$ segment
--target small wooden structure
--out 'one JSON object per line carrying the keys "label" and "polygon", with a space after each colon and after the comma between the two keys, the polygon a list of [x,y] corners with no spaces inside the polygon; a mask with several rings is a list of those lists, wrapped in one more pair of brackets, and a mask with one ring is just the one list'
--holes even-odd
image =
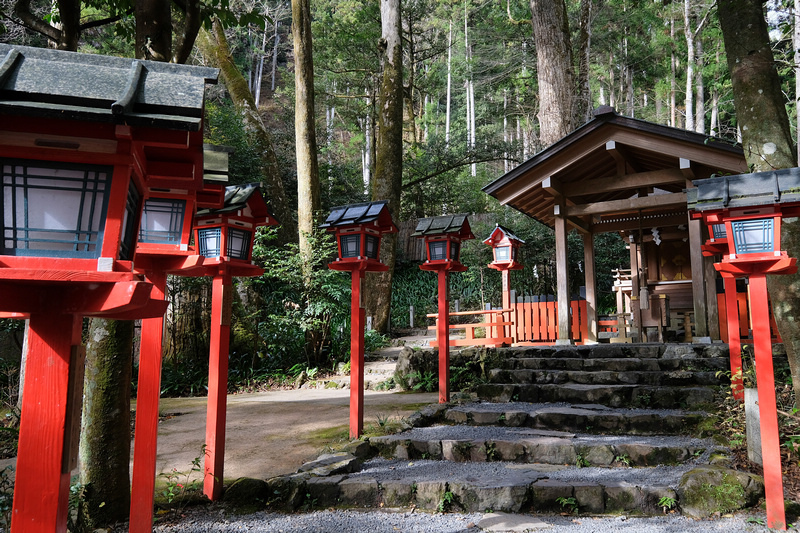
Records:
{"label": "small wooden structure", "polygon": [[[0,156],[3,232],[0,253],[0,311],[30,314],[30,338],[22,411],[11,531],[16,532],[65,532],[70,473],[76,463],[83,381],[82,317],[91,316],[120,319],[159,319],[166,308],[162,290],[134,268],[143,204],[166,191],[166,198],[188,200],[191,195],[176,192],[197,189],[202,178],[202,122],[205,84],[216,82],[218,70],[0,44]],[[187,228],[186,223],[175,226],[180,234]],[[161,244],[152,243],[157,256]]]}
{"label": "small wooden structure", "polygon": [[619,232],[630,246],[632,305],[634,328],[644,341],[643,328],[663,326],[668,319],[667,302],[670,313],[687,311],[693,313],[697,336],[719,339],[716,294],[716,276],[710,259],[704,259],[700,247],[704,239],[702,224],[688,217],[684,189],[693,187],[693,180],[717,174],[737,174],[748,170],[741,148],[717,138],[618,115],[612,107],[602,106],[594,111],[594,119],[482,189],[497,199],[555,229],[557,278],[558,343],[569,343],[573,339],[570,332],[567,255],[567,232],[575,228],[583,237],[588,329],[587,342],[597,342],[596,295],[593,236],[598,233]]}
{"label": "small wooden structure", "polygon": [[449,328],[449,296],[448,275],[450,271],[458,272],[465,271],[466,267],[460,261],[461,241],[474,238],[466,214],[458,214],[420,219],[412,236],[424,238],[427,260],[419,267],[423,270],[438,272],[438,298],[437,343],[439,354],[439,403],[449,402]]}
{"label": "small wooden structure", "polygon": [[350,415],[350,438],[359,438],[363,432],[364,360],[364,331],[366,319],[366,312],[361,303],[362,281],[366,271],[386,271],[389,267],[380,261],[380,246],[383,234],[397,232],[386,201],[360,203],[334,207],[321,227],[335,234],[338,253],[336,260],[328,265],[330,269],[351,272],[351,352]]}
{"label": "small wooden structure", "polygon": [[[257,276],[263,273],[263,269],[251,263],[254,238],[258,227],[279,224],[268,208],[257,183],[220,187],[220,193],[215,199],[213,194],[203,196],[206,201],[214,198],[210,203],[200,204],[201,208],[194,217],[195,241],[198,251],[204,258],[203,274],[212,278],[212,300],[209,361],[209,371],[203,491],[210,500],[215,501],[222,496],[224,468],[225,430],[226,421],[229,347],[233,297],[233,277]],[[206,190],[218,188],[209,184]]]}

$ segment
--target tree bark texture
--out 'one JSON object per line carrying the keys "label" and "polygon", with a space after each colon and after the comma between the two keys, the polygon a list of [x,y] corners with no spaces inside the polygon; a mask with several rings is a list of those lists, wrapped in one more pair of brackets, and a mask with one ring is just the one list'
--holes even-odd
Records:
{"label": "tree bark texture", "polygon": [[[752,172],[758,172],[796,166],[795,153],[790,132],[789,121],[770,45],[762,2],[758,0],[727,0],[718,4],[718,12],[732,80],[736,112],[741,131],[746,160]],[[800,397],[800,289],[800,274],[768,276],[768,286],[774,316],[788,356],[796,396]],[[784,218],[781,227],[782,248],[793,257],[800,258],[800,221],[796,218]]]}
{"label": "tree bark texture", "polygon": [[[320,190],[315,122],[314,89],[314,79],[310,4],[309,0],[292,0],[292,28],[294,51],[295,77],[295,128],[297,171],[298,209],[297,214],[300,252],[307,259],[303,264],[308,266],[312,250],[309,238],[314,229],[314,218],[320,207]],[[311,273],[305,272],[307,279]]]}
{"label": "tree bark texture", "polygon": [[160,0],[140,0],[134,3],[134,9],[136,25],[135,40],[135,51],[137,59],[144,59],[167,62],[171,58],[172,48],[172,33],[171,2]]}
{"label": "tree bark texture", "polygon": [[279,240],[284,243],[296,240],[297,230],[293,211],[286,198],[271,135],[265,126],[245,79],[233,61],[224,31],[219,21],[215,19],[211,33],[203,30],[198,34],[197,45],[203,54],[218,67],[233,102],[242,115],[243,121],[249,137],[258,148],[261,155],[261,166],[259,173],[267,183],[271,209],[281,224],[278,230]]}
{"label": "tree bark texture", "polygon": [[132,375],[133,321],[117,321],[95,318],[90,321],[89,336],[86,348],[86,363],[80,447],[80,481],[84,488],[84,495],[79,512],[79,519],[89,531],[127,519],[130,506],[130,476],[129,472],[130,450],[130,387]]}
{"label": "tree bark texture", "polygon": [[532,22],[537,54],[539,93],[539,106],[540,140],[543,147],[549,146],[572,132],[576,126],[576,87],[566,5],[564,0],[531,0]]}
{"label": "tree bark texture", "polygon": [[578,83],[578,100],[576,103],[576,117],[579,119],[577,125],[587,122],[591,119],[592,109],[592,103],[589,79],[590,62],[591,40],[591,29],[592,7],[593,0],[581,0],[580,6],[579,33],[579,54],[578,75],[577,79]]}
{"label": "tree bark texture", "polygon": [[759,0],[726,0],[718,3],[718,11],[732,84],[737,118],[742,134],[742,140],[746,159],[752,173],[796,166],[788,117],[769,41],[768,31],[763,9],[763,3]]}
{"label": "tree bark texture", "polygon": [[[373,181],[372,200],[388,200],[388,207],[395,221],[399,213],[402,182],[403,131],[403,91],[400,0],[381,0],[381,9],[382,36],[379,44],[383,54],[383,73],[379,98],[378,127],[376,142],[376,169]],[[389,234],[382,239],[381,252],[381,259],[389,268],[388,272],[373,274],[366,277],[367,289],[362,293],[367,314],[374,317],[373,328],[381,332],[386,332],[389,327],[391,300],[391,286],[396,256],[396,234]]]}

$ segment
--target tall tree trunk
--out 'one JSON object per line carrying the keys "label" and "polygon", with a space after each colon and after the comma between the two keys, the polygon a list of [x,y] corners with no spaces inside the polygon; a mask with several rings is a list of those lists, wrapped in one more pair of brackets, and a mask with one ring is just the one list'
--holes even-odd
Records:
{"label": "tall tree trunk", "polygon": [[[373,200],[387,200],[390,212],[395,221],[399,213],[402,181],[403,131],[403,92],[400,0],[381,0],[380,5],[382,32],[380,47],[382,51],[383,74],[379,98],[378,129],[376,143],[376,167],[372,195]],[[396,256],[397,234],[391,234],[384,237],[381,247],[381,259],[389,268],[388,272],[374,274],[365,278],[369,288],[362,293],[365,298],[365,307],[368,314],[375,317],[373,327],[380,332],[387,332],[390,326],[391,286]]]}
{"label": "tall tree trunk", "polygon": [[89,327],[89,340],[87,344],[81,436],[80,441],[80,481],[84,488],[84,497],[80,504],[79,519],[86,530],[92,530],[127,519],[130,506],[130,388],[132,371],[133,321],[118,321],[92,318]]}
{"label": "tall tree trunk", "polygon": [[310,259],[313,252],[309,238],[314,231],[314,217],[320,208],[320,190],[315,123],[312,41],[310,4],[309,0],[292,0],[292,27],[295,67],[295,128],[297,171],[299,249],[304,258],[304,278],[310,280]]}
{"label": "tall tree trunk", "polygon": [[[753,172],[793,167],[797,164],[790,131],[789,121],[771,48],[761,0],[727,0],[718,4],[718,12],[730,71],[738,122],[741,126],[742,142],[747,162]],[[800,398],[800,320],[800,274],[767,277],[774,316],[788,355],[796,398]],[[784,218],[781,227],[782,247],[793,257],[800,257],[800,221],[796,218]]]}
{"label": "tall tree trunk", "polygon": [[[798,139],[800,139],[800,20],[797,19],[800,17],[800,0],[794,0],[793,17],[793,40],[794,62],[795,84],[795,103],[796,125],[796,132],[798,132]],[[800,160],[800,141],[797,144],[798,149],[796,157]]]}
{"label": "tall tree trunk", "polygon": [[566,5],[564,0],[545,1],[541,0],[530,0],[532,19],[537,52],[539,87],[539,106],[540,142],[545,147],[551,145],[573,131],[576,126],[575,103],[574,96],[576,89]]}
{"label": "tall tree trunk", "polygon": [[703,53],[702,40],[698,36],[696,43],[696,71],[695,94],[696,98],[695,111],[695,131],[698,133],[705,133],[705,91],[703,75],[703,67],[702,57]]}
{"label": "tall tree trunk", "polygon": [[694,85],[695,53],[695,41],[691,26],[691,0],[684,0],[684,33],[687,49],[686,83],[685,100],[685,129],[690,130],[694,130],[694,94],[693,89]]}
{"label": "tall tree trunk", "polygon": [[451,88],[452,78],[451,74],[452,70],[452,20],[449,27],[448,42],[447,71],[447,81],[446,104],[445,133],[445,143],[449,148],[450,134],[451,102]]}
{"label": "tall tree trunk", "polygon": [[169,61],[172,53],[172,33],[171,2],[166,2],[162,0],[142,0],[135,2],[134,8],[136,25],[135,52],[137,58],[158,61]]}
{"label": "tall tree trunk", "polygon": [[197,45],[205,57],[218,67],[234,104],[242,115],[243,122],[249,138],[261,155],[259,173],[267,183],[271,208],[281,224],[278,230],[279,240],[284,243],[296,240],[297,232],[293,210],[287,201],[271,136],[260,115],[252,95],[247,86],[247,82],[233,61],[224,31],[219,21],[214,20],[211,32],[201,30],[198,36]]}
{"label": "tall tree trunk", "polygon": [[579,123],[584,123],[590,120],[592,115],[592,103],[589,80],[591,40],[591,34],[592,0],[581,0],[580,7],[579,34],[579,53],[577,84],[578,84],[578,96],[576,113]]}

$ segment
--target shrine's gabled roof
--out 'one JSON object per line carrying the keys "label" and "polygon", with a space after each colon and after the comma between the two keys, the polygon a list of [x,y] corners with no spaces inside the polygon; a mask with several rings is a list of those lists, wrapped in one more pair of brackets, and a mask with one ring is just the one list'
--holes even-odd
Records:
{"label": "shrine's gabled roof", "polygon": [[620,115],[608,106],[600,106],[594,113],[594,118],[481,189],[497,199],[501,204],[510,206],[553,228],[557,216],[566,216],[568,223],[585,231],[597,232],[614,231],[640,227],[644,218],[650,226],[674,226],[685,224],[686,214],[684,189],[694,180],[722,174],[737,174],[748,170],[741,147],[719,138]]}
{"label": "shrine's gabled roof", "polygon": [[29,47],[0,44],[0,113],[14,115],[102,122],[188,131],[199,131],[202,119],[205,83],[216,83],[219,71],[213,68],[157,62]]}

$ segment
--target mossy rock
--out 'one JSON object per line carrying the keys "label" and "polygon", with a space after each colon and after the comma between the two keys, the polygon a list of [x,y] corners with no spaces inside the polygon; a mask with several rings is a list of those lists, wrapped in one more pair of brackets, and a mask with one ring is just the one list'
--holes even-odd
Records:
{"label": "mossy rock", "polygon": [[694,468],[683,475],[680,481],[678,489],[681,509],[684,515],[699,518],[706,518],[718,513],[727,513],[755,505],[764,493],[763,479],[757,476],[723,467],[707,465]]}
{"label": "mossy rock", "polygon": [[263,480],[243,477],[236,480],[231,485],[227,487],[223,495],[223,501],[229,504],[236,509],[244,509],[256,511],[264,508],[269,497],[269,489],[267,483]]}

